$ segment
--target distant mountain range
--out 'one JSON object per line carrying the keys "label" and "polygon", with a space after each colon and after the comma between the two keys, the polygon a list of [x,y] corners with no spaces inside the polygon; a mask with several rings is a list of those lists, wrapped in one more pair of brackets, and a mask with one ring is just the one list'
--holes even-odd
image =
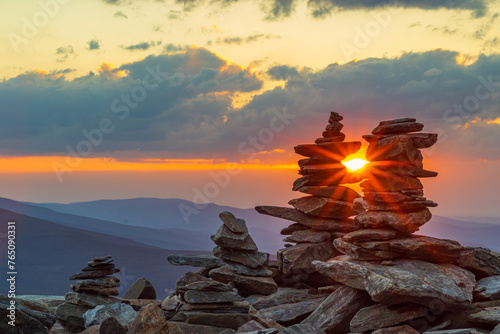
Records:
{"label": "distant mountain range", "polygon": [[[198,269],[172,266],[166,261],[167,254],[180,253],[208,253],[214,246],[209,237],[222,225],[217,215],[223,211],[230,211],[247,222],[250,232],[260,249],[275,254],[283,245],[280,230],[291,223],[276,218],[260,215],[253,209],[241,209],[210,204],[202,208],[188,201],[177,199],[142,198],[122,200],[105,200],[67,204],[48,203],[42,204],[20,202],[0,197],[0,249],[2,256],[1,271],[7,273],[5,256],[6,252],[5,234],[7,221],[14,219],[17,223],[17,246],[18,294],[53,294],[62,295],[69,290],[68,277],[79,271],[92,256],[113,255],[118,268],[122,269],[121,277],[124,290],[139,277],[145,277],[153,283],[160,298],[167,296],[166,290],[173,289],[176,281],[184,272]],[[498,219],[476,218],[471,222],[438,216],[434,216],[431,221],[422,227],[419,234],[456,240],[464,245],[481,246],[500,251],[498,239],[500,232],[500,224],[494,224]],[[189,217],[189,223],[184,218],[180,208],[191,208],[197,211]],[[3,280],[0,284],[2,291],[6,284]]]}

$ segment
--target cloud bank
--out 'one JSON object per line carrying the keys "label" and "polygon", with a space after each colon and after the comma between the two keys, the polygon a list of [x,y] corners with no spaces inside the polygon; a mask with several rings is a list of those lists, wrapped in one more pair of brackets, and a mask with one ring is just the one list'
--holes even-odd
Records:
{"label": "cloud bank", "polygon": [[[125,152],[132,155],[157,158],[182,157],[217,157],[238,160],[238,146],[270,128],[277,115],[293,115],[286,126],[272,134],[273,138],[261,150],[287,149],[305,139],[312,141],[324,126],[328,112],[335,109],[345,116],[371,130],[380,120],[408,116],[433,126],[426,131],[442,130],[441,141],[460,154],[476,159],[499,159],[500,121],[500,55],[481,56],[476,60],[465,65],[461,55],[453,51],[437,50],[421,53],[408,53],[396,58],[372,58],[340,65],[335,63],[316,71],[284,65],[273,65],[264,77],[240,67],[203,48],[190,47],[181,52],[150,57],[112,69],[104,63],[97,72],[69,81],[60,73],[28,72],[0,83],[0,99],[3,103],[0,127],[0,155],[66,155],[68,145],[73,148],[106,119],[114,126],[92,153],[96,156],[116,157]],[[284,86],[260,93],[265,78],[285,81]],[[241,107],[235,107],[238,94],[254,92],[252,100]]]}

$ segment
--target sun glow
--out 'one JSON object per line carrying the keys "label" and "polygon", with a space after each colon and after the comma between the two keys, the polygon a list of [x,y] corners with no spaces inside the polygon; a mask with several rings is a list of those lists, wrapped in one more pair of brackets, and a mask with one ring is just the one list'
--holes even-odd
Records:
{"label": "sun glow", "polygon": [[342,161],[341,163],[346,167],[349,172],[353,172],[358,170],[364,167],[364,165],[368,163],[368,161],[359,158],[355,158],[347,161]]}

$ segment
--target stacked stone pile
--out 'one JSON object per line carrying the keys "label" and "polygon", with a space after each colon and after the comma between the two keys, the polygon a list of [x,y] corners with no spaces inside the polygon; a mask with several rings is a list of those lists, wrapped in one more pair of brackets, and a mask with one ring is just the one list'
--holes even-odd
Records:
{"label": "stacked stone pile", "polygon": [[269,267],[269,254],[260,251],[249,233],[245,221],[237,218],[230,212],[222,212],[219,216],[223,223],[216,233],[211,238],[216,245],[213,251],[213,257],[201,255],[172,255],[168,257],[169,262],[176,265],[190,265],[206,267],[198,273],[188,273],[178,280],[175,295],[169,297],[168,302],[164,302],[163,309],[172,315],[171,320],[184,322],[193,325],[202,325],[220,328],[236,329],[250,320],[249,309],[249,303],[243,298],[252,295],[268,295],[277,291],[278,286],[272,277],[274,273]]}
{"label": "stacked stone pile", "polygon": [[350,217],[356,214],[353,201],[361,196],[353,190],[341,184],[356,183],[362,180],[362,175],[347,172],[346,167],[341,162],[345,157],[358,151],[362,145],[359,141],[349,142],[344,142],[345,135],[339,131],[344,127],[340,122],[344,117],[335,112],[331,112],[323,137],[315,140],[316,144],[307,144],[295,146],[295,152],[308,158],[298,161],[300,168],[299,172],[302,176],[294,182],[293,190],[309,195],[301,198],[294,199],[289,202],[294,208],[285,208],[266,206],[259,206],[255,209],[260,213],[294,221],[295,223],[282,230],[282,235],[289,235],[283,241],[296,244],[285,244],[286,248],[278,250],[278,265],[281,273],[285,276],[285,280],[310,282],[314,268],[310,265],[313,259],[326,260],[332,257],[335,253],[332,240],[357,229]]}
{"label": "stacked stone pile", "polygon": [[111,256],[105,256],[103,257],[94,257],[87,263],[87,267],[83,268],[81,273],[76,274],[70,277],[70,280],[76,280],[76,285],[70,285],[70,288],[77,293],[86,293],[104,296],[117,296],[119,293],[116,288],[120,286],[120,281],[118,278],[108,276],[121,271],[116,269]]}
{"label": "stacked stone pile", "polygon": [[[364,193],[363,199],[356,199],[356,204],[367,210],[356,216],[354,223],[360,228],[334,240],[335,249],[346,255],[337,256],[327,261],[314,261],[313,265],[318,271],[334,280],[368,295],[368,300],[351,309],[353,313],[349,316],[349,325],[343,329],[319,326],[327,333],[340,333],[348,330],[355,332],[377,331],[377,333],[432,333],[439,328],[455,329],[469,327],[482,327],[491,329],[500,322],[500,301],[483,303],[485,295],[480,293],[489,290],[484,285],[495,285],[484,281],[480,288],[476,287],[476,279],[491,279],[500,273],[500,256],[484,248],[464,247],[455,241],[411,234],[432,218],[428,208],[437,205],[423,197],[423,187],[418,177],[435,177],[437,173],[424,170],[422,154],[419,149],[431,147],[437,140],[437,134],[417,133],[424,127],[414,119],[407,118],[381,122],[371,135],[364,137],[370,144],[367,150],[367,157],[370,162],[365,168],[364,176],[368,179],[361,183]],[[475,331],[463,330],[459,333],[475,333]],[[456,333],[452,330],[437,333]]]}
{"label": "stacked stone pile", "polygon": [[433,217],[427,207],[433,207],[438,205],[423,196],[423,186],[418,177],[436,177],[437,173],[423,169],[423,157],[420,149],[432,147],[437,141],[437,134],[427,133],[415,133],[423,129],[423,124],[416,123],[416,119],[407,118],[381,122],[372,132],[373,135],[362,136],[369,142],[366,157],[370,162],[365,168],[367,180],[361,183],[364,194],[363,199],[366,205],[367,211],[358,215],[355,220],[357,224],[363,227],[383,226],[393,228],[404,233],[411,233],[415,231]]}
{"label": "stacked stone pile", "polygon": [[215,235],[211,238],[217,246],[213,249],[213,255],[219,258],[223,261],[224,265],[218,268],[213,269],[209,272],[209,276],[218,281],[225,283],[233,283],[241,295],[245,296],[253,294],[258,294],[267,295],[276,291],[277,286],[272,277],[274,272],[266,267],[269,263],[269,254],[264,252],[260,252],[252,238],[249,234],[245,221],[237,218],[230,212],[223,212],[219,215],[223,223]]}
{"label": "stacked stone pile", "polygon": [[176,312],[174,316],[169,319],[172,321],[178,321],[193,325],[202,325],[216,327],[221,329],[226,328],[236,329],[250,320],[250,316],[248,315],[249,305],[233,286],[194,273],[188,272],[177,282],[175,297],[170,297],[169,299],[176,298],[179,302],[176,303]]}
{"label": "stacked stone pile", "polygon": [[82,270],[82,272],[71,276],[69,279],[74,280],[76,284],[71,284],[70,287],[74,292],[68,292],[65,297],[66,302],[60,305],[56,311],[56,315],[60,323],[65,327],[71,331],[76,331],[83,330],[85,326],[84,314],[99,305],[107,305],[111,304],[122,303],[124,299],[113,297],[118,295],[117,287],[121,286],[119,278],[108,276],[119,272],[120,270],[116,269],[111,256],[104,256],[92,258]]}

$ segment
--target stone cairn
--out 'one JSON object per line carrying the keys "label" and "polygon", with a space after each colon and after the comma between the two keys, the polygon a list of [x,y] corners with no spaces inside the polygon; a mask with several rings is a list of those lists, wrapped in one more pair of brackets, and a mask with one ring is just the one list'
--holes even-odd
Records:
{"label": "stone cairn", "polygon": [[202,267],[204,268],[197,273],[188,272],[178,280],[175,295],[170,296],[163,304],[163,309],[171,316],[171,320],[184,322],[191,324],[237,329],[251,319],[249,313],[249,304],[243,298],[252,295],[269,295],[277,291],[278,286],[273,279],[274,271],[268,268],[269,262],[269,254],[259,251],[247,228],[245,220],[236,218],[231,212],[222,212],[219,216],[223,223],[216,233],[211,238],[216,245],[213,251],[213,256],[193,255],[172,255],[168,257],[169,262],[175,265],[188,265]]}
{"label": "stone cairn", "polygon": [[74,280],[76,284],[71,284],[70,287],[73,292],[68,292],[65,296],[65,302],[57,308],[56,315],[58,319],[64,327],[71,331],[82,331],[85,327],[84,314],[99,305],[104,305],[124,302],[121,298],[114,297],[120,293],[117,289],[120,285],[120,279],[115,277],[108,276],[120,272],[120,270],[116,269],[111,256],[105,256],[92,258],[82,270],[82,272],[71,276],[69,279]]}
{"label": "stone cairn", "polygon": [[[369,143],[366,157],[370,161],[363,174],[366,180],[361,183],[364,193],[363,199],[355,199],[356,206],[367,210],[357,215],[353,223],[358,229],[334,240],[335,248],[343,254],[326,261],[313,261],[313,266],[324,275],[344,285],[327,298],[318,310],[325,311],[339,306],[331,297],[344,298],[350,306],[343,324],[333,325],[319,322],[319,327],[327,333],[367,332],[384,333],[481,333],[473,329],[458,329],[477,326],[491,328],[500,322],[500,303],[480,303],[485,300],[483,296],[478,298],[477,286],[482,285],[477,279],[500,274],[500,256],[484,248],[464,247],[455,241],[411,234],[431,219],[431,212],[427,209],[438,205],[423,196],[423,187],[418,177],[434,177],[438,174],[423,169],[423,158],[419,149],[432,147],[437,141],[437,134],[419,133],[424,126],[411,117],[381,122],[373,131],[371,135],[363,136]],[[321,321],[316,311],[309,316],[308,320]],[[445,328],[451,330],[437,331]],[[487,290],[483,286],[480,291]]]}
{"label": "stone cairn", "polygon": [[283,240],[296,245],[286,244],[284,249],[278,250],[278,265],[283,281],[294,285],[300,282],[314,284],[325,280],[314,275],[315,270],[311,265],[312,260],[326,260],[338,253],[333,246],[332,240],[342,236],[346,233],[356,229],[350,217],[356,214],[353,201],[361,196],[352,189],[341,185],[348,183],[356,183],[362,181],[362,176],[354,173],[348,173],[346,168],[341,162],[345,157],[358,151],[362,144],[358,141],[344,142],[345,136],[340,130],[344,127],[340,121],[344,118],[336,112],[331,112],[323,137],[316,139],[314,144],[299,145],[294,148],[296,153],[308,157],[297,162],[300,168],[299,172],[302,176],[293,183],[293,190],[310,195],[305,197],[294,199],[289,202],[294,208],[286,208],[267,206],[259,206],[255,209],[260,213],[294,221],[295,223],[283,229],[280,234],[289,235]]}
{"label": "stone cairn", "polygon": [[103,257],[94,257],[87,263],[87,267],[83,268],[81,273],[75,274],[68,279],[72,280],[76,280],[76,285],[70,285],[70,287],[74,292],[81,293],[86,293],[103,296],[116,296],[120,293],[117,289],[120,285],[120,280],[117,278],[108,276],[121,271],[116,269],[111,256],[105,256]]}

